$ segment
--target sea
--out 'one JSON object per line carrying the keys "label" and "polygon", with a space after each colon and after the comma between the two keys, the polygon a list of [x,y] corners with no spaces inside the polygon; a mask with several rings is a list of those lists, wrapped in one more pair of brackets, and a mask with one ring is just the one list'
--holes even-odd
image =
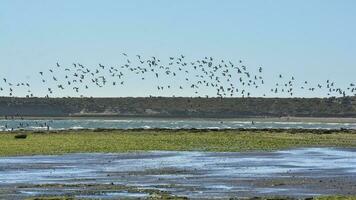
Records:
{"label": "sea", "polygon": [[321,129],[325,130],[342,129],[356,129],[356,121],[352,122],[329,122],[307,121],[286,121],[270,120],[266,119],[262,120],[236,119],[177,119],[149,118],[105,119],[81,118],[77,119],[70,118],[66,119],[24,119],[0,120],[0,131],[6,131],[17,130],[21,129],[26,130],[63,130],[94,129]]}

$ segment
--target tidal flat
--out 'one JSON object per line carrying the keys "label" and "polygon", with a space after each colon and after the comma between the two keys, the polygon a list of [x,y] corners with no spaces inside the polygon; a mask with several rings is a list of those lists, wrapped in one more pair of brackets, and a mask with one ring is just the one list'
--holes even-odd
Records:
{"label": "tidal flat", "polygon": [[[147,130],[141,129],[123,130],[95,129],[97,130],[29,131],[0,132],[0,199],[36,199],[41,200],[52,199],[203,199],[320,199],[325,200],[344,199],[355,200],[356,182],[356,130],[294,130],[275,129],[247,130],[243,129],[233,130],[199,130],[195,129],[183,130],[173,130],[161,129]],[[14,138],[21,134],[27,137]]]}
{"label": "tidal flat", "polygon": [[349,196],[356,195],[356,148],[301,148],[273,151],[235,152],[168,151],[157,151],[118,153],[82,153],[70,154],[4,157],[0,158],[0,199],[45,199],[49,197],[62,199],[236,199],[259,199],[254,197],[277,199],[298,199],[325,198],[334,195]]}

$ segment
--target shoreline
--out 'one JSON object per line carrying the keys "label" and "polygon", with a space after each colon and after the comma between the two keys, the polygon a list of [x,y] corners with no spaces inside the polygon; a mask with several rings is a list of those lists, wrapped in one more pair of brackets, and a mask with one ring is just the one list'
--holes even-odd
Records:
{"label": "shoreline", "polygon": [[82,129],[71,129],[49,130],[24,130],[4,131],[0,130],[0,133],[8,133],[12,134],[25,133],[46,133],[50,134],[70,132],[80,132],[80,133],[84,132],[105,133],[122,132],[126,132],[131,133],[137,132],[141,133],[146,132],[168,133],[166,132],[175,133],[184,132],[199,133],[220,132],[224,133],[228,132],[243,133],[250,133],[252,132],[259,133],[263,132],[268,133],[286,133],[295,134],[300,133],[321,134],[344,133],[356,134],[356,129],[316,129],[294,128],[285,129],[283,128],[221,128],[223,129],[215,128],[180,128],[176,129],[164,128],[131,128],[127,129],[115,128],[98,128],[88,129],[84,128]]}
{"label": "shoreline", "polygon": [[[173,120],[186,120],[199,121],[203,120],[210,121],[244,121],[249,122],[253,121],[260,122],[309,122],[332,123],[356,123],[356,118],[344,117],[262,117],[244,117],[242,118],[238,117],[234,118],[228,117],[224,118],[218,117],[186,117],[164,116],[120,116],[104,115],[100,115],[90,116],[84,115],[82,116],[26,116],[16,117],[15,115],[13,119],[6,119],[9,120],[23,120],[21,119],[28,120],[131,120],[168,120],[166,121]],[[5,121],[5,116],[0,116],[1,119],[2,117]]]}

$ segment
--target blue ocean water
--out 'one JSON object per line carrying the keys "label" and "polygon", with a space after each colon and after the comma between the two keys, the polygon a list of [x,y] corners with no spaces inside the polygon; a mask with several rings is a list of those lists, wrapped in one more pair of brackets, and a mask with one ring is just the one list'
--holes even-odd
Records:
{"label": "blue ocean water", "polygon": [[27,119],[19,120],[20,119],[12,120],[0,120],[0,130],[15,130],[19,129],[32,130],[55,130],[82,129],[96,129],[100,128],[105,129],[133,129],[137,128],[150,129],[158,128],[175,129],[235,129],[239,128],[254,129],[330,129],[356,129],[356,123],[342,123],[320,122],[309,122],[281,121],[268,121],[264,120],[258,121],[252,121],[237,119],[236,120],[230,119],[167,119],[140,119],[136,118],[130,119],[91,119],[50,119],[31,120]]}

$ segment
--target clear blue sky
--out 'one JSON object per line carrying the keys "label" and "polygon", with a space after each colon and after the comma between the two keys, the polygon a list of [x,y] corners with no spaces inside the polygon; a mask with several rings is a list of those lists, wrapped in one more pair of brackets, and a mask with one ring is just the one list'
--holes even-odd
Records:
{"label": "clear blue sky", "polygon": [[[0,77],[6,77],[12,82],[27,81],[31,83],[37,95],[43,95],[46,91],[39,80],[38,71],[44,71],[59,62],[63,65],[70,65],[74,62],[79,62],[89,66],[95,66],[101,63],[110,66],[119,66],[124,60],[121,52],[126,52],[130,55],[156,56],[164,60],[170,56],[184,54],[189,59],[195,59],[207,56],[235,61],[241,59],[253,70],[263,65],[267,86],[272,86],[278,79],[277,75],[292,76],[301,81],[308,80],[316,83],[330,79],[334,81],[341,87],[356,81],[356,1],[352,0],[194,0],[95,0],[0,0]],[[156,88],[157,80],[149,79],[142,83],[133,76],[127,78],[125,87],[117,88],[91,89],[85,94],[92,96],[127,96],[168,95],[189,96],[193,95],[191,90],[158,92]],[[319,96],[325,93],[299,91],[296,96]],[[253,94],[260,97],[269,87],[257,91]],[[59,95],[74,95],[69,90]],[[22,95],[26,93],[20,90],[14,95]],[[205,93],[214,94],[214,89]]]}

